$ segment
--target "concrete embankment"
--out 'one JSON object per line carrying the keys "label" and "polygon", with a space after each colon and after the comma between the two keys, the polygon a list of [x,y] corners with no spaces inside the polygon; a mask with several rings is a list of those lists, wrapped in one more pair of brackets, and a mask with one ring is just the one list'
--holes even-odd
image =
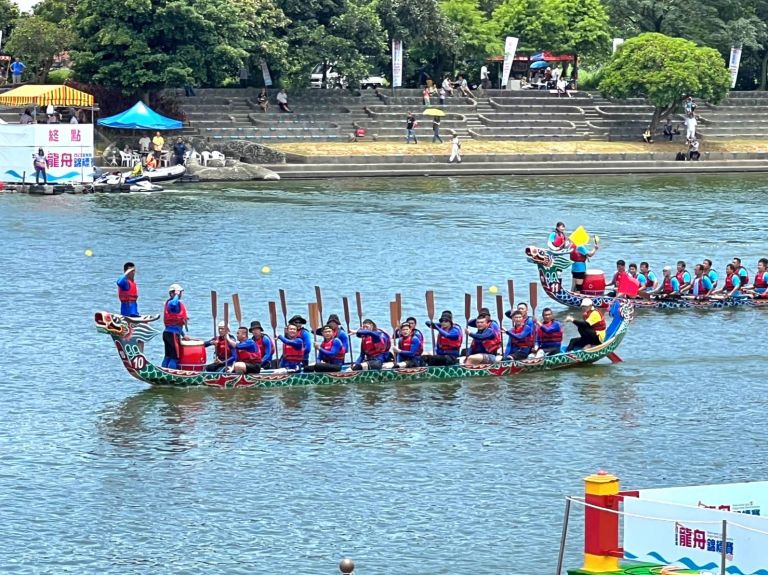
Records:
{"label": "concrete embankment", "polygon": [[760,152],[703,152],[699,161],[676,161],[672,153],[662,153],[562,154],[469,154],[462,157],[462,163],[449,163],[446,155],[305,156],[294,154],[286,154],[287,163],[264,166],[278,174],[283,179],[309,179],[355,177],[518,175],[541,175],[682,174],[740,172],[768,172],[768,154]]}

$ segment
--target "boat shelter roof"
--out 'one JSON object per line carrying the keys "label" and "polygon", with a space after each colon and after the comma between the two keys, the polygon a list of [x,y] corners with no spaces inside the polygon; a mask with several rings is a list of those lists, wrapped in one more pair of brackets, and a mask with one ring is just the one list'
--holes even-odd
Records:
{"label": "boat shelter roof", "polygon": [[119,114],[98,120],[99,125],[111,128],[136,129],[165,130],[174,130],[183,128],[183,124],[181,121],[166,117],[156,112],[144,104],[143,102],[139,101],[131,108]]}
{"label": "boat shelter roof", "polygon": [[31,104],[39,106],[46,106],[50,104],[57,106],[94,107],[94,99],[92,95],[64,85],[37,85],[31,84],[21,86],[0,95],[0,105],[15,107],[21,107]]}

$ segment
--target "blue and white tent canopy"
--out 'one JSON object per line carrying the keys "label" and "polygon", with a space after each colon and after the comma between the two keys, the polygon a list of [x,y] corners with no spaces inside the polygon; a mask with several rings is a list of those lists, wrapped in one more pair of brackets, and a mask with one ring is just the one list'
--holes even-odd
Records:
{"label": "blue and white tent canopy", "polygon": [[119,114],[98,120],[99,125],[111,128],[159,130],[173,130],[182,129],[183,125],[181,121],[162,116],[146,106],[143,102],[139,101],[131,108]]}

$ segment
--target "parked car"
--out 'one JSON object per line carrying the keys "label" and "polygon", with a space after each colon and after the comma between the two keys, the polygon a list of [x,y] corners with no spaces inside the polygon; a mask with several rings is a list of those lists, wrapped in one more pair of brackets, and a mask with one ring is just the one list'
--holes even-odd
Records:
{"label": "parked car", "polygon": [[[333,65],[329,65],[326,71],[326,88],[344,88],[348,87],[346,79],[335,70]],[[361,80],[360,85],[360,89],[372,89],[386,86],[386,79],[377,75],[372,75]],[[323,70],[323,64],[319,63],[312,70],[310,78],[310,86],[313,88],[322,88]]]}

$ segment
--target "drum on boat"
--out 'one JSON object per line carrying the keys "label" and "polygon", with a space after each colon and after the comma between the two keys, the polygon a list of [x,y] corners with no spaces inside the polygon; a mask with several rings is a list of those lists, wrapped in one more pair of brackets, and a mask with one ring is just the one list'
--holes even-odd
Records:
{"label": "drum on boat", "polygon": [[205,346],[203,340],[197,340],[192,339],[181,341],[181,357],[179,363],[179,369],[195,371],[202,371],[207,362],[207,358]]}
{"label": "drum on boat", "polygon": [[595,269],[591,269],[586,271],[581,292],[585,295],[595,296],[604,294],[606,283],[604,272],[601,270]]}

